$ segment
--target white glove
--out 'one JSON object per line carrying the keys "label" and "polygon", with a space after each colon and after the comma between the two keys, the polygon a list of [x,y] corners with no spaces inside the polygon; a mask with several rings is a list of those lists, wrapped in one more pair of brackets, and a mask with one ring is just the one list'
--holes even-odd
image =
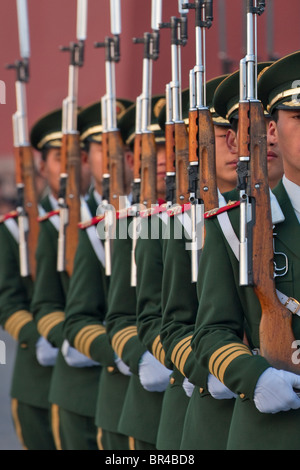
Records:
{"label": "white glove", "polygon": [[169,383],[170,375],[173,371],[168,369],[162,364],[147,350],[142,356],[140,361],[139,368],[139,378],[142,385],[145,390],[152,392],[161,392],[165,391]]}
{"label": "white glove", "polygon": [[36,344],[36,354],[37,360],[41,366],[52,366],[55,364],[58,352],[58,348],[52,346],[44,337],[40,336]]}
{"label": "white glove", "polygon": [[209,374],[207,383],[209,392],[213,398],[221,400],[222,399],[229,399],[236,398],[237,395],[235,394],[213,375]]}
{"label": "white glove", "polygon": [[128,365],[124,363],[124,362],[120,357],[115,354],[115,362],[118,369],[122,374],[127,376],[131,376],[132,374]]}
{"label": "white glove", "polygon": [[62,345],[61,351],[66,362],[69,366],[74,367],[82,368],[86,367],[90,367],[99,365],[99,363],[91,359],[85,355],[81,353],[76,349],[75,348],[70,346],[69,342],[65,339]]}
{"label": "white glove", "polygon": [[192,394],[195,386],[191,382],[190,383],[186,377],[185,376],[182,386],[185,392],[188,397],[191,397]]}
{"label": "white glove", "polygon": [[300,408],[300,399],[292,388],[300,388],[300,376],[291,372],[280,370],[270,367],[264,371],[258,379],[254,393],[254,402],[258,410],[263,413],[270,413],[274,414],[281,411],[287,411],[291,409],[296,409]]}

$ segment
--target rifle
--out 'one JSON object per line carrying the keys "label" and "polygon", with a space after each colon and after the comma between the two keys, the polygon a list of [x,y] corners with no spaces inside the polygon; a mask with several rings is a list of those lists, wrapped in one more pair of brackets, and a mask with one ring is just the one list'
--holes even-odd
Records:
{"label": "rifle", "polygon": [[66,271],[70,276],[73,270],[73,263],[78,241],[78,225],[80,218],[80,182],[81,154],[79,134],[77,127],[77,117],[78,109],[77,105],[78,87],[78,69],[83,65],[84,57],[84,42],[86,38],[87,20],[87,0],[78,0],[77,5],[77,38],[78,42],[71,42],[68,47],[60,47],[60,50],[70,52],[69,76],[68,81],[68,96],[63,100],[62,113],[62,135],[60,188],[59,199],[58,197],[60,223],[58,241],[57,270],[60,272]]}
{"label": "rifle", "polygon": [[121,11],[120,6],[120,0],[114,0],[110,2],[111,30],[113,37],[106,37],[105,42],[95,43],[95,47],[105,47],[106,94],[101,98],[102,128],[102,153],[103,155],[102,206],[105,216],[104,222],[105,226],[105,238],[104,242],[105,252],[105,271],[107,276],[111,275],[111,229],[113,225],[112,216],[112,212],[109,208],[110,203],[115,210],[122,209],[120,197],[125,195],[124,166],[124,149],[120,131],[117,127],[116,99],[115,82],[115,63],[119,62],[120,58]]}
{"label": "rifle", "polygon": [[141,135],[141,173],[140,202],[147,207],[151,207],[151,204],[155,204],[157,200],[156,187],[156,167],[157,163],[156,156],[156,147],[154,133],[150,130],[151,118],[152,75],[152,65],[153,61],[157,60],[159,56],[159,25],[161,21],[162,4],[161,0],[152,0],[152,20],[151,18],[152,33],[145,32],[143,38],[134,38],[132,42],[144,44],[143,69],[143,88],[140,96],[141,116],[141,123],[140,127]]}
{"label": "rifle", "polygon": [[138,237],[137,233],[139,220],[138,202],[149,208],[157,202],[156,181],[157,165],[155,137],[153,131],[150,130],[151,120],[152,73],[152,63],[159,58],[159,25],[161,24],[162,4],[161,0],[152,0],[151,23],[152,29],[152,33],[145,32],[143,38],[133,38],[134,44],[144,44],[143,66],[142,93],[136,98],[136,125],[134,145],[134,198],[131,213],[133,217],[132,244],[131,259],[131,286],[136,286],[136,274],[135,251],[136,242]]}
{"label": "rifle", "polygon": [[29,66],[30,50],[27,0],[17,0],[17,5],[19,36],[20,52],[21,59],[17,61],[12,65],[8,65],[6,68],[15,69],[17,77],[15,85],[16,91],[16,103],[17,109],[13,116],[14,156],[15,154],[16,170],[17,204],[18,222],[20,240],[19,243],[20,273],[22,277],[30,276],[34,279],[36,271],[36,265],[35,254],[39,233],[37,193],[35,183],[35,171],[33,153],[29,142],[27,122],[26,91],[25,87],[29,80]]}
{"label": "rifle", "polygon": [[262,105],[257,98],[256,84],[256,31],[257,15],[264,13],[265,1],[248,0],[247,7],[247,56],[241,60],[240,74],[243,78],[241,84],[241,93],[239,107],[239,137],[238,188],[240,192],[240,286],[253,286],[261,306],[261,318],[259,330],[260,338],[260,352],[270,363],[275,368],[288,370],[299,374],[299,365],[292,363],[291,345],[295,339],[292,330],[292,314],[280,301],[276,292],[274,275],[273,229],[270,202],[270,192],[268,183],[266,129]]}
{"label": "rifle", "polygon": [[211,27],[213,19],[213,4],[212,0],[195,0],[195,2],[183,5],[184,8],[195,9],[196,45],[196,65],[190,72],[190,99],[189,122],[189,188],[191,208],[192,233],[191,252],[192,276],[192,282],[196,282],[198,274],[198,257],[199,249],[203,246],[204,238],[204,211],[212,209],[218,206],[218,198],[216,182],[215,149],[214,128],[211,114],[206,104],[206,90],[205,85],[206,81],[205,58],[205,31]]}
{"label": "rifle", "polygon": [[187,41],[187,19],[186,10],[182,7],[185,1],[181,0],[179,3],[179,8],[180,18],[175,17],[171,17],[170,23],[161,23],[160,28],[171,28],[171,51],[172,73],[172,81],[166,85],[166,121],[165,125],[166,147],[166,201],[171,205],[176,202],[182,205],[188,202],[187,198],[188,192],[188,179],[187,175],[188,171],[188,134],[186,126],[182,118],[181,85],[181,46],[185,45]]}

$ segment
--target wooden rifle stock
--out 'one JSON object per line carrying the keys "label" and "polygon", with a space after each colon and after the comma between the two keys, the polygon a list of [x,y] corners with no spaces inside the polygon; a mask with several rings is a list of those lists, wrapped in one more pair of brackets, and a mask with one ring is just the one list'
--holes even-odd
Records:
{"label": "wooden rifle stock", "polygon": [[181,205],[189,203],[188,178],[189,151],[189,139],[187,130],[185,122],[179,122],[175,124],[175,155],[176,177],[176,202]]}
{"label": "wooden rifle stock", "polygon": [[175,125],[172,121],[171,123],[165,123],[165,137],[166,143],[165,147],[166,151],[166,201],[173,203],[175,195],[175,167],[176,163],[175,148],[176,143],[175,142]]}
{"label": "wooden rifle stock", "polygon": [[120,197],[125,195],[125,184],[124,177],[125,173],[124,152],[124,148],[120,132],[119,130],[109,132],[108,141],[109,168],[110,178],[110,204],[112,204],[116,210],[122,209]]}
{"label": "wooden rifle stock", "polygon": [[198,121],[199,137],[199,198],[204,202],[205,211],[218,207],[218,199],[216,173],[215,154],[215,143],[214,126],[212,121],[211,114],[208,108],[204,108],[199,111]]}
{"label": "wooden rifle stock", "polygon": [[132,203],[135,204],[140,202],[140,197],[141,175],[141,162],[142,140],[142,135],[141,133],[137,133],[135,134],[134,143],[134,154],[133,175],[133,179],[132,190],[133,198]]}
{"label": "wooden rifle stock", "polygon": [[72,274],[75,254],[78,242],[78,224],[80,221],[80,208],[81,204],[80,199],[80,192],[81,180],[80,176],[81,160],[81,153],[78,133],[72,134],[64,134],[62,141],[62,168],[66,168],[66,172],[68,175],[66,189],[66,197],[65,201],[68,208],[68,222],[65,231],[65,269],[69,276]]}
{"label": "wooden rifle stock", "polygon": [[156,147],[154,135],[152,132],[147,132],[142,134],[142,150],[141,173],[141,203],[145,205],[147,208],[151,208],[151,204],[156,204],[157,200],[156,182],[157,164]]}
{"label": "wooden rifle stock", "polygon": [[28,219],[29,228],[27,236],[27,242],[29,266],[32,279],[35,279],[36,269],[36,263],[35,254],[37,246],[39,233],[38,210],[38,202],[35,181],[35,170],[32,150],[30,146],[24,146],[20,147],[15,147],[14,152],[15,152],[16,170],[16,181],[17,185],[21,183],[24,185],[24,209]]}
{"label": "wooden rifle stock", "polygon": [[262,107],[261,103],[251,103],[248,115],[251,123],[250,159],[251,189],[251,196],[254,200],[253,245],[252,257],[254,290],[260,302],[262,313],[259,331],[260,337],[260,352],[274,368],[288,370],[295,373],[300,374],[300,365],[292,363],[292,344],[295,340],[292,328],[292,313],[280,302],[276,293],[274,278],[274,262],[272,219],[271,215],[267,168],[267,157],[266,130]]}

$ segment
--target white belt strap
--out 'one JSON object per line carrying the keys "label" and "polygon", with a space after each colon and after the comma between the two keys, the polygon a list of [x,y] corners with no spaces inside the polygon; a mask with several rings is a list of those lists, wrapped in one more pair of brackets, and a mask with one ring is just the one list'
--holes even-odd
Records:
{"label": "white belt strap", "polygon": [[[105,254],[103,245],[100,239],[98,238],[97,233],[95,226],[91,226],[86,229],[86,231],[88,236],[91,244],[97,257],[101,263],[104,268],[105,268]],[[87,221],[91,219],[92,217],[88,206],[86,202],[82,197],[81,200],[81,220],[83,221]]]}

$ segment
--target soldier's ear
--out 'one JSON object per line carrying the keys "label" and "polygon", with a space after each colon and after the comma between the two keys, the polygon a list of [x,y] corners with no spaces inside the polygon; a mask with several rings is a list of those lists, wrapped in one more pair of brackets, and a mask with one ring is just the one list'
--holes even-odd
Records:
{"label": "soldier's ear", "polygon": [[236,132],[232,129],[228,129],[226,136],[226,141],[228,148],[231,153],[236,154],[238,153],[238,147],[237,136]]}
{"label": "soldier's ear", "polygon": [[277,134],[277,123],[273,120],[271,120],[268,125],[267,130],[267,139],[269,144],[273,144],[277,143],[278,139]]}

